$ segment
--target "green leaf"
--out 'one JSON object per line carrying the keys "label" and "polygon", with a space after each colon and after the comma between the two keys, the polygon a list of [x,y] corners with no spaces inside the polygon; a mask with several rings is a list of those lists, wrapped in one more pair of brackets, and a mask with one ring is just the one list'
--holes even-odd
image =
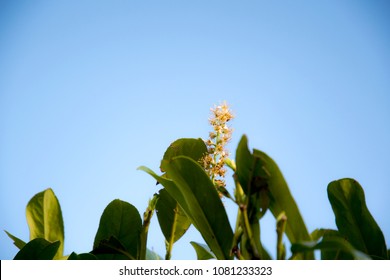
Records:
{"label": "green leaf", "polygon": [[[324,260],[349,260],[354,259],[354,258],[353,254],[352,254],[347,251],[339,249],[335,250],[331,250],[327,249],[329,250],[321,250],[321,259]],[[339,240],[345,246],[349,248],[353,248],[353,246],[336,230],[327,229],[323,229],[323,235],[322,240],[323,242],[327,242],[328,240],[332,240],[331,241],[335,238]]]}
{"label": "green leaf", "polygon": [[169,194],[164,188],[159,191],[159,198],[156,205],[157,215],[160,226],[166,240],[175,242],[181,238],[187,230],[191,224],[189,219],[181,208],[178,204]]}
{"label": "green leaf", "polygon": [[30,200],[27,206],[26,211],[27,222],[30,230],[30,240],[38,238],[43,238],[51,242],[60,241],[60,246],[54,259],[61,259],[63,255],[64,245],[64,230],[63,219],[60,204],[52,189],[49,188],[44,191],[37,194]]}
{"label": "green leaf", "polygon": [[[177,140],[170,145],[164,155],[162,163],[160,167],[162,171],[166,171],[165,165],[178,156],[186,156],[194,161],[193,163],[196,165],[197,173],[201,172],[204,180],[205,175],[208,181],[206,186],[201,186],[201,188],[211,189],[214,197],[211,199],[214,200],[216,194],[220,205],[222,204],[216,191],[210,180],[198,163],[201,158],[207,153],[207,147],[202,139],[194,139],[185,138]],[[198,217],[203,215],[203,221],[207,221],[203,214],[196,213],[195,217],[192,216],[194,205],[194,199],[191,198],[189,203],[188,201],[190,192],[183,192],[183,189],[171,177],[168,173],[161,176],[159,176],[147,167],[142,166],[137,168],[146,172],[156,179],[158,183],[162,184],[169,194],[180,206],[191,222],[202,220],[202,218]],[[221,250],[217,240],[210,240],[215,237],[210,232],[210,226],[206,224],[197,229],[202,233],[203,231],[207,238],[214,244],[215,250],[219,251],[219,257],[224,258],[229,257],[229,249],[225,249]],[[232,233],[225,211],[222,205],[223,212],[222,217],[222,224],[220,228],[227,228],[228,230],[227,235],[223,238],[227,240],[232,237]],[[169,236],[167,229],[162,229],[165,235]],[[221,216],[220,212],[219,214],[215,216]],[[231,247],[230,243],[227,247]],[[226,227],[226,221],[228,226]]]}
{"label": "green leaf", "polygon": [[268,187],[270,199],[270,203],[269,208],[275,217],[277,217],[284,211],[287,217],[286,230],[286,235],[292,243],[299,240],[311,240],[311,238],[297,205],[280,170],[274,161],[269,156],[262,152],[254,149],[254,156],[260,159],[263,167],[267,170],[270,175],[268,179]]}
{"label": "green leaf", "polygon": [[[257,220],[261,218],[267,209],[269,208],[276,219],[284,211],[287,217],[286,230],[286,234],[291,243],[300,240],[310,240],[310,236],[297,206],[291,194],[282,174],[274,161],[266,154],[256,149],[251,153],[248,148],[248,142],[245,134],[239,143],[236,153],[236,177],[244,192],[249,198],[247,207],[248,217],[255,239],[260,238],[259,225],[256,225]],[[259,252],[263,251],[261,243],[256,243]],[[315,257],[310,253],[304,257],[311,259]],[[244,249],[250,248],[247,244]],[[243,254],[247,251],[243,249]]]}
{"label": "green leaf", "polygon": [[[207,152],[207,148],[203,140],[199,138],[198,139],[188,138],[182,138],[173,142],[168,148],[164,154],[163,159],[164,160],[169,160],[175,157],[180,155],[189,157],[196,161],[199,161]],[[162,166],[159,167],[163,170]]]}
{"label": "green leaf", "polygon": [[[136,259],[139,247],[139,238],[142,226],[141,218],[136,208],[132,205],[126,202],[116,199],[111,202],[105,209],[101,217],[98,230],[93,245],[94,250],[102,246],[102,242],[108,241],[113,237],[123,244],[124,249],[132,258]],[[109,242],[103,244],[109,247],[113,244]]]}
{"label": "green leaf", "polygon": [[[244,230],[240,246],[242,256],[247,259],[265,259],[268,255],[264,249],[261,241],[260,220],[266,212],[270,203],[267,179],[269,175],[265,169],[261,165],[260,160],[252,155],[249,150],[247,144],[247,140],[245,136],[243,136],[237,147],[236,154],[236,168],[235,170],[236,196],[238,203],[246,207],[241,207],[242,216],[241,225]],[[243,191],[245,195],[242,194]]]}
{"label": "green leaf", "polygon": [[15,256],[14,260],[51,260],[55,257],[60,246],[60,241],[50,242],[42,238],[36,238],[27,243]]}
{"label": "green leaf", "polygon": [[328,229],[319,228],[321,229],[317,229],[313,231],[310,235],[311,235],[311,239],[314,241],[317,241],[321,239],[324,235],[327,230]]}
{"label": "green leaf", "polygon": [[72,252],[67,259],[68,260],[98,260],[98,258],[94,255],[90,253],[86,253],[78,254],[74,252]]}
{"label": "green leaf", "polygon": [[[274,217],[276,218],[284,211],[287,217],[286,228],[286,234],[292,244],[301,241],[309,241],[311,238],[295,201],[281,172],[277,165],[268,155],[261,151],[254,149],[252,155],[248,148],[248,141],[245,135],[240,139],[236,154],[236,175],[245,193],[251,195],[258,193],[257,203],[257,207],[264,208],[268,206]],[[305,257],[311,259],[315,257],[310,253]],[[268,196],[269,202],[264,197],[265,192]]]}
{"label": "green leaf", "polygon": [[14,245],[19,249],[22,249],[26,244],[27,243],[22,240],[18,238],[6,231],[4,232],[14,241]]}
{"label": "green leaf", "polygon": [[135,260],[136,258],[130,254],[121,242],[114,236],[110,236],[108,239],[104,239],[100,241],[96,247],[91,252],[91,254],[95,255],[99,260]]}
{"label": "green leaf", "polygon": [[[232,244],[233,235],[225,209],[214,185],[199,163],[188,157],[182,156],[178,156],[168,161],[163,159],[162,166],[168,176],[171,180],[168,187],[164,184],[168,192],[179,204],[191,220],[194,225],[199,231],[210,248],[214,253],[218,259],[231,259],[230,252]],[[172,182],[174,185],[170,186]]]}
{"label": "green leaf", "polygon": [[183,195],[179,189],[173,181],[173,180],[167,178],[166,174],[160,176],[155,173],[150,169],[144,166],[141,166],[137,169],[143,171],[147,173],[157,180],[157,182],[164,186],[164,187],[168,192],[171,196],[173,198],[177,201],[184,211],[185,213],[189,213],[189,210],[186,203],[185,199]]}
{"label": "green leaf", "polygon": [[146,252],[146,260],[161,260],[164,259],[155,252],[149,249],[147,249]]}
{"label": "green leaf", "polygon": [[294,243],[291,247],[292,254],[296,254],[302,252],[309,252],[320,249],[323,253],[327,251],[341,251],[352,255],[354,259],[361,260],[367,260],[372,259],[362,252],[357,250],[349,243],[344,239],[340,237],[336,236],[325,238],[321,242],[311,241],[305,241]]}
{"label": "green leaf", "polygon": [[[191,158],[196,161],[199,161],[204,155],[207,151],[207,147],[202,139],[185,138],[181,138],[173,142],[167,149],[163,157],[163,161],[168,161],[174,157],[180,155],[187,156]],[[173,199],[176,200],[181,207],[187,207],[184,197],[176,185],[172,180],[168,178],[166,174],[160,176],[155,173],[150,169],[144,166],[141,166],[137,169],[143,171],[147,173],[157,180],[157,182],[163,185]],[[170,237],[169,226],[160,224],[165,237]],[[179,212],[184,212],[183,214],[189,211],[189,208],[183,209]],[[180,239],[179,234],[176,240]],[[162,165],[159,169],[163,170]],[[160,205],[164,204],[163,200]],[[159,214],[157,213],[157,214],[159,218]]]}
{"label": "green leaf", "polygon": [[216,259],[216,257],[215,256],[207,245],[198,243],[193,241],[189,243],[193,246],[193,247],[195,250],[197,255],[197,259],[200,260]]}
{"label": "green leaf", "polygon": [[[316,242],[319,242],[321,238],[323,240],[321,241],[333,240],[335,237],[341,241],[339,242],[345,243],[342,245],[343,247],[347,246],[351,247],[350,243],[342,236],[340,234],[337,230],[327,229],[321,228],[314,230],[311,234],[312,240]],[[321,259],[324,260],[349,260],[354,259],[353,255],[338,248],[337,249],[333,249],[321,250]]]}
{"label": "green leaf", "polygon": [[365,201],[365,197],[363,189],[357,181],[347,178],[331,182],[328,186],[328,197],[336,218],[336,223],[340,233],[343,236],[358,250],[370,255],[373,259],[387,259],[387,249],[383,233],[368,209]]}
{"label": "green leaf", "polygon": [[[248,142],[247,138],[244,134],[240,141],[236,150],[236,172],[235,174],[243,190],[246,195],[250,194],[254,192],[251,188],[253,177],[255,176],[255,172],[259,174],[261,170],[255,170],[256,160],[251,153],[248,148]],[[257,169],[261,169],[261,166],[257,165]]]}
{"label": "green leaf", "polygon": [[[164,186],[164,187],[174,200],[176,200],[181,208],[182,208],[185,214],[189,219],[190,217],[185,213],[189,213],[189,210],[182,194],[176,185],[172,180],[167,178],[166,174],[159,176],[156,174],[150,169],[144,166],[140,166],[137,170],[141,170],[147,173],[157,180],[157,182]],[[169,244],[167,244],[167,252],[166,256],[169,260],[170,256],[170,251],[168,246],[173,246]],[[165,226],[161,226],[161,223],[160,225],[161,228],[165,228]],[[164,229],[164,231],[169,231],[166,229]]]}

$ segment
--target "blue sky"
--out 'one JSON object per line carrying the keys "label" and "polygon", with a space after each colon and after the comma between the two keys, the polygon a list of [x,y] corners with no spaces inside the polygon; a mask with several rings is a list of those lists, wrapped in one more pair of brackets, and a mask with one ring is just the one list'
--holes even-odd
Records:
{"label": "blue sky", "polygon": [[[0,1],[0,227],[27,241],[29,235],[25,217],[25,206],[33,195],[49,187],[53,189],[61,204],[65,225],[65,253],[90,251],[101,214],[108,203],[116,198],[131,202],[142,214],[150,197],[158,190],[153,179],[136,168],[145,165],[157,171],[164,151],[171,142],[180,137],[207,137],[209,129],[207,121],[210,107],[224,99],[230,104],[235,114],[233,138],[229,146],[232,156],[242,134],[248,135],[250,147],[265,151],[278,163],[287,181],[310,231],[320,227],[335,228],[334,218],[326,193],[327,184],[333,180],[348,177],[355,178],[365,189],[368,206],[390,243],[389,197],[390,119],[390,5],[385,1],[85,1]],[[204,242],[193,228],[173,247],[173,259],[196,259],[190,241]],[[263,240],[271,254],[275,254],[275,224],[268,214],[262,223]],[[147,246],[164,256],[164,238],[154,217]],[[0,259],[11,259],[18,251],[4,232],[0,234]],[[229,216],[234,223],[236,208],[225,202]]]}

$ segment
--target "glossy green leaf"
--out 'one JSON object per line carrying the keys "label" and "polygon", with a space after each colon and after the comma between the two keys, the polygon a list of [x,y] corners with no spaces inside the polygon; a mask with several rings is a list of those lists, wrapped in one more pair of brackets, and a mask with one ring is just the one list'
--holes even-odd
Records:
{"label": "glossy green leaf", "polygon": [[195,250],[197,255],[197,259],[200,260],[216,259],[216,258],[208,246],[204,244],[201,244],[193,241],[189,243],[193,246],[193,247]]}
{"label": "glossy green leaf", "polygon": [[180,190],[177,186],[173,181],[173,180],[167,178],[166,174],[160,176],[155,173],[150,169],[144,166],[141,166],[137,169],[143,171],[147,173],[157,180],[157,182],[164,186],[164,187],[168,192],[171,196],[173,198],[177,201],[184,211],[185,213],[189,213],[189,209],[188,209],[186,201],[183,195]]}
{"label": "glossy green leaf", "polygon": [[146,252],[146,260],[162,260],[162,257],[155,252],[149,249],[147,249]]}
{"label": "glossy green leaf", "polygon": [[14,241],[14,245],[19,249],[22,249],[26,244],[27,243],[22,240],[18,238],[6,231],[4,232]]}
{"label": "glossy green leaf", "polygon": [[60,246],[60,241],[50,242],[42,238],[36,238],[27,243],[15,256],[14,260],[51,260],[55,257]]}
{"label": "glossy green leaf", "polygon": [[[269,197],[269,209],[276,219],[284,210],[287,217],[286,230],[286,234],[291,243],[306,240],[312,240],[295,201],[282,174],[277,165],[267,154],[258,150],[254,149],[253,154],[251,154],[248,148],[248,142],[245,134],[241,139],[236,152],[236,174],[242,187],[247,194],[251,194],[254,192],[266,191]],[[264,198],[262,203],[268,203]],[[305,257],[312,259],[313,255]],[[257,207],[261,207],[260,203]]]}
{"label": "glossy green leaf", "polygon": [[[173,142],[168,148],[164,154],[163,159],[164,160],[169,160],[173,158],[173,157],[180,156],[180,155],[189,157],[196,161],[200,160],[207,152],[207,148],[203,140],[199,138],[198,139],[190,138],[182,138]],[[162,166],[161,167],[163,170]]]}
{"label": "glossy green leaf", "polygon": [[38,238],[43,238],[51,242],[60,241],[60,246],[55,257],[57,259],[61,259],[63,255],[64,241],[64,230],[63,219],[60,205],[57,198],[51,188],[37,194],[29,201],[26,210],[26,215],[30,233],[30,240]]}
{"label": "glossy green leaf", "polygon": [[328,229],[319,228],[321,229],[317,229],[313,231],[310,235],[311,235],[311,238],[313,241],[317,241],[321,239],[324,235],[324,234],[327,230]]}
{"label": "glossy green leaf", "polygon": [[[159,176],[156,174],[150,169],[146,167],[142,166],[141,166],[137,169],[143,171],[147,173],[157,180],[157,182],[164,186],[165,190],[167,190],[168,194],[175,200],[183,211],[186,216],[190,219],[190,223],[191,223],[191,219],[188,215],[189,211],[190,211],[187,205],[183,195],[180,191],[178,187],[176,185],[172,180],[167,178],[166,174]],[[168,227],[164,225],[161,225],[160,221],[159,221],[161,229],[168,235],[166,236],[170,236]],[[169,259],[170,257],[170,250],[169,245],[171,248],[173,244],[171,244],[167,243],[167,251],[166,258]],[[158,211],[157,214],[158,216]]]}
{"label": "glossy green leaf", "polygon": [[[269,175],[266,170],[262,167],[259,159],[254,157],[250,152],[247,145],[247,140],[244,135],[239,143],[236,152],[236,163],[235,167],[236,189],[236,196],[239,203],[246,206],[242,210],[241,221],[241,225],[243,229],[243,234],[240,247],[242,256],[246,259],[265,259],[267,254],[266,253],[261,242],[260,220],[266,212],[270,203],[267,179]],[[245,195],[240,195],[240,190],[241,188]]]}
{"label": "glossy green leaf", "polygon": [[72,252],[67,259],[68,260],[98,260],[98,258],[94,255],[90,253],[84,253],[78,254],[74,252]]}
{"label": "glossy green leaf", "polygon": [[178,204],[169,194],[165,189],[161,189],[159,193],[159,197],[156,206],[158,220],[162,231],[166,240],[175,242],[181,238],[187,230],[191,224],[191,222],[182,209]]}
{"label": "glossy green leaf", "polygon": [[340,233],[343,236],[358,250],[363,252],[375,259],[387,259],[387,249],[383,233],[368,209],[365,200],[364,191],[358,182],[352,179],[347,178],[331,182],[328,186],[328,197],[336,218],[336,223]]}
{"label": "glossy green leaf", "polygon": [[260,158],[263,166],[271,176],[268,179],[268,187],[270,199],[270,203],[269,208],[275,217],[277,217],[284,211],[287,217],[286,230],[286,234],[291,243],[301,240],[310,240],[311,238],[297,205],[280,170],[274,161],[269,156],[262,152],[254,149],[254,156]]}
{"label": "glossy green leaf", "polygon": [[[322,228],[314,230],[311,234],[312,240],[318,243],[321,239],[326,243],[327,240],[333,240],[334,238],[338,239],[341,243],[346,243],[341,246],[344,247],[351,247],[350,243],[344,238],[343,238],[337,230],[327,229]],[[321,250],[321,259],[324,260],[349,260],[354,259],[353,255],[352,255],[344,250],[342,250],[338,248],[334,249]]]}
{"label": "glossy green leaf", "polygon": [[210,248],[218,259],[231,259],[230,252],[232,244],[233,235],[225,209],[214,185],[199,163],[188,157],[182,156],[178,156],[168,161],[163,159],[162,166],[168,176],[176,187],[172,190],[166,188],[168,192],[181,206],[194,225],[199,231]]}
{"label": "glossy green leaf", "polygon": [[[98,230],[93,245],[94,250],[101,247],[108,248],[112,245],[112,237],[118,240],[123,246],[125,251],[134,259],[136,259],[139,247],[139,238],[142,226],[141,218],[136,208],[132,205],[126,202],[116,199],[111,202],[105,209],[101,217]],[[116,248],[114,244],[114,249]]]}
{"label": "glossy green leaf", "polygon": [[[178,227],[175,231],[174,241],[176,241],[184,234],[190,223],[189,219],[185,217],[188,210],[184,197],[173,181],[164,174],[161,177],[148,168],[141,165],[138,169],[144,171],[156,179],[158,183],[162,184],[171,198],[179,205],[179,223]],[[191,158],[196,161],[199,161],[207,151],[207,147],[202,139],[183,138],[175,141],[168,147],[163,157],[163,161],[168,161],[176,156],[183,155]],[[171,210],[173,206],[176,207],[171,200],[167,201],[164,197],[158,204],[156,207],[163,209],[157,209],[157,213],[160,226],[167,241],[169,241],[172,236],[171,232],[172,230],[172,224],[174,220],[172,214]],[[160,166],[160,170],[164,170],[162,166]],[[167,203],[169,203],[169,207]]]}
{"label": "glossy green leaf", "polygon": [[265,170],[264,170],[260,164],[259,160],[254,157],[251,153],[248,148],[248,141],[246,136],[244,135],[241,139],[236,150],[236,170],[235,175],[240,183],[243,190],[246,195],[256,192],[255,188],[252,188],[253,183],[255,177],[269,177]]}
{"label": "glossy green leaf", "polygon": [[102,239],[97,245],[91,252],[91,254],[95,255],[99,260],[134,260],[137,258],[136,257],[130,254],[122,243],[114,236],[111,236],[107,239]]}
{"label": "glossy green leaf", "polygon": [[[229,253],[233,234],[227,219],[225,210],[214,186],[204,171],[197,162],[187,158],[190,165],[188,168],[187,173],[193,173],[190,171],[194,171],[193,175],[185,178],[192,180],[191,185],[198,195],[204,190],[203,194],[200,196],[206,196],[211,193],[208,200],[204,200],[201,204],[207,204],[205,208],[199,207],[199,201],[195,198],[191,188],[184,184],[180,186],[173,180],[163,176],[156,175],[153,171],[146,167],[141,166],[139,169],[146,172],[155,178],[158,182],[162,184],[171,196],[175,199],[203,236],[206,242],[210,241],[209,247],[213,250],[216,255],[219,254],[217,257],[222,259],[226,258],[230,258]],[[208,215],[212,216],[211,212],[219,214],[214,216],[214,220],[221,218],[221,220],[213,226],[219,229],[218,234],[224,240],[222,243],[226,248],[222,249],[212,232],[213,231],[204,213],[205,209],[208,209]],[[197,177],[200,176],[201,180],[190,178],[193,176]],[[168,166],[172,161],[163,161]],[[208,204],[207,201],[211,199],[214,203]],[[195,221],[200,224],[198,228],[194,221]],[[173,173],[175,173],[175,168],[173,165]],[[163,170],[167,170],[165,166]],[[193,212],[196,215],[192,216]]]}
{"label": "glossy green leaf", "polygon": [[316,250],[327,251],[331,251],[335,252],[340,251],[350,254],[354,259],[361,260],[367,260],[371,259],[369,256],[357,250],[349,243],[344,239],[340,237],[334,236],[323,240],[319,242],[313,241],[305,241],[294,243],[291,247],[292,254],[296,254],[302,252],[310,252]]}
{"label": "glossy green leaf", "polygon": [[[354,256],[350,253],[348,251],[339,249],[331,250],[327,249],[329,250],[321,250],[321,259],[324,260],[350,260],[354,259]],[[342,246],[350,248],[354,247],[336,230],[328,229],[323,229],[322,234],[323,232],[322,240],[323,242],[327,242],[329,240],[334,240],[334,238],[340,240],[340,243],[343,243]]]}

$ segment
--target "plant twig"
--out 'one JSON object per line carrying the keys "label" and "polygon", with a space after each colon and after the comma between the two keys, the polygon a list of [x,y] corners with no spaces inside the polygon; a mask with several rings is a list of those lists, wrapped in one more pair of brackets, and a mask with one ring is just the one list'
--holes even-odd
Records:
{"label": "plant twig", "polygon": [[159,197],[155,194],[151,200],[150,200],[147,208],[144,213],[144,219],[142,228],[140,236],[140,243],[139,254],[138,259],[143,260],[147,259],[146,258],[147,242],[148,229],[149,229],[150,222],[152,218],[158,198]]}
{"label": "plant twig", "polygon": [[174,210],[174,217],[170,236],[170,240],[167,240],[166,249],[166,253],[165,258],[166,260],[170,260],[171,258],[171,252],[173,247],[175,234],[177,221],[178,213],[179,209],[179,205],[177,203],[176,206]]}
{"label": "plant twig", "polygon": [[287,217],[285,214],[285,212],[281,212],[277,218],[276,230],[277,234],[277,259],[280,260],[284,260],[286,256],[285,245],[284,247],[283,240],[283,235],[285,231],[287,219]]}

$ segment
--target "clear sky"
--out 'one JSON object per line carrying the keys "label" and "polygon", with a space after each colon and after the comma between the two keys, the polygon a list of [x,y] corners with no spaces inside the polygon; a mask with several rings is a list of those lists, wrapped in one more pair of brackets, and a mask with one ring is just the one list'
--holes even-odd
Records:
{"label": "clear sky", "polygon": [[[0,259],[12,259],[18,250],[2,230],[8,231],[27,242],[29,235],[25,217],[25,206],[33,195],[49,187],[53,189],[61,204],[65,226],[65,253],[91,251],[101,212],[115,197],[132,203],[142,214],[149,199],[158,189],[153,179],[136,168],[143,164],[157,171],[164,151],[175,139],[183,137],[207,137],[209,109],[216,103],[227,100],[235,114],[233,139],[228,147],[233,155],[242,133],[248,135],[250,147],[265,151],[278,163],[287,181],[310,231],[320,227],[335,228],[334,216],[327,198],[326,187],[330,181],[346,177],[356,178],[365,190],[368,207],[384,232],[389,248],[390,238],[390,167],[390,6],[388,1],[338,0],[308,1],[93,1],[2,1],[0,6]],[[189,241],[204,242],[193,228],[173,248],[173,259],[196,259]],[[275,222],[267,215],[262,225],[263,240],[270,253],[275,256]],[[163,256],[165,252],[163,236],[154,217],[147,246]],[[225,202],[232,224],[235,219],[236,207]]]}

